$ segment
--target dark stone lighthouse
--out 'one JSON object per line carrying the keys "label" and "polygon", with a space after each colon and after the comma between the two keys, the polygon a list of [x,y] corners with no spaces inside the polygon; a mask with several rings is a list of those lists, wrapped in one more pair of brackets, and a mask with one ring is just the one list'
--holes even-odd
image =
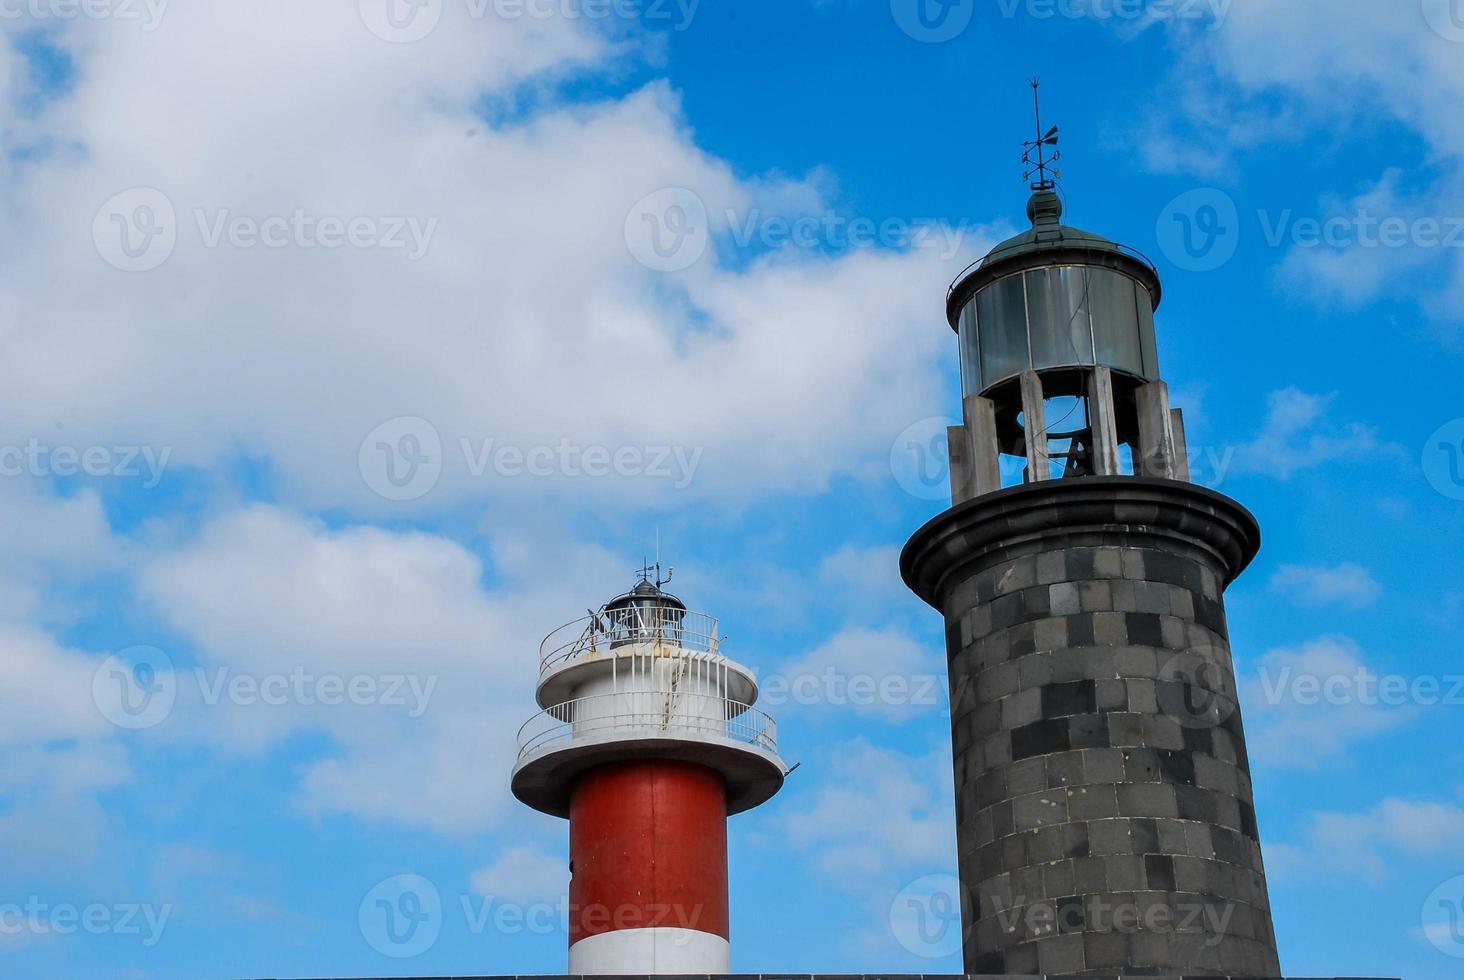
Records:
{"label": "dark stone lighthouse", "polygon": [[947,318],[959,337],[964,423],[949,430],[953,506],[914,534],[900,562],[906,584],[946,618],[965,970],[977,974],[1200,974],[1276,976],[1279,970],[1222,596],[1259,550],[1259,526],[1240,504],[1189,481],[1182,416],[1172,408],[1158,365],[1153,315],[1162,295],[1157,273],[1143,257],[1099,236],[1066,226],[1043,153],[1057,138],[1038,129],[1028,231],[1000,245],[956,281],[947,300]]}

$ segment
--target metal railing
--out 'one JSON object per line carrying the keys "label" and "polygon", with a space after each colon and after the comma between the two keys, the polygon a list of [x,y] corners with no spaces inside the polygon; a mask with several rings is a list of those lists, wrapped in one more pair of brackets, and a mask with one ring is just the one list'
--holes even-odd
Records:
{"label": "metal railing", "polygon": [[747,704],[712,695],[692,693],[673,695],[660,691],[637,691],[589,696],[555,705],[530,719],[518,732],[518,756],[520,760],[554,745],[579,738],[621,735],[630,737],[681,736],[712,736],[743,743],[776,754],[776,723],[771,716]]}
{"label": "metal railing", "polygon": [[559,627],[545,638],[540,647],[540,674],[578,659],[607,653],[614,649],[631,645],[648,644],[654,646],[675,647],[695,653],[719,655],[720,640],[718,620],[708,614],[665,607],[631,607],[592,614]]}

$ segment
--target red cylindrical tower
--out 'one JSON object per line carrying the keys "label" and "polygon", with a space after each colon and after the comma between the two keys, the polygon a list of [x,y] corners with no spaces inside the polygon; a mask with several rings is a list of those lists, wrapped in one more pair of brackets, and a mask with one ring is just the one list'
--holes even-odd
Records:
{"label": "red cylindrical tower", "polygon": [[570,818],[569,972],[573,974],[724,974],[730,972],[726,817],[764,802],[780,788],[785,774],[772,719],[753,707],[758,687],[750,670],[722,655],[716,621],[687,607],[648,578],[589,617],[555,631],[542,644],[538,701],[545,710],[522,729],[512,784],[516,797],[539,810]]}

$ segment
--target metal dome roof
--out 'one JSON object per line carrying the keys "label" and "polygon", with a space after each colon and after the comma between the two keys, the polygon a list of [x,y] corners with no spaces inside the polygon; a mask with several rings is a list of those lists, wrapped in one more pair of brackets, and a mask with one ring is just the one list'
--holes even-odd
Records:
{"label": "metal dome roof", "polygon": [[998,279],[1025,269],[1061,265],[1095,265],[1120,269],[1142,282],[1149,290],[1156,309],[1162,296],[1159,278],[1151,261],[1141,253],[1095,233],[1062,224],[1063,202],[1054,189],[1035,190],[1028,202],[1027,214],[1032,223],[1031,228],[996,245],[985,257],[962,272],[952,285],[947,298],[947,316],[952,329],[958,328],[961,311],[974,294]]}

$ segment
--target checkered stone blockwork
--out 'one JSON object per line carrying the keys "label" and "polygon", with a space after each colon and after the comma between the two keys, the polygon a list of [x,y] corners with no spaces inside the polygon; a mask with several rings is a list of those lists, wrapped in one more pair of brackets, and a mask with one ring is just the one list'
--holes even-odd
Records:
{"label": "checkered stone blockwork", "polygon": [[1001,491],[952,509],[915,534],[901,559],[907,584],[945,615],[950,671],[954,768],[967,971],[994,974],[1279,974],[1222,597],[1223,590],[1253,557],[1260,541],[1254,518],[1227,498],[1187,484],[1131,478],[1055,481]]}

